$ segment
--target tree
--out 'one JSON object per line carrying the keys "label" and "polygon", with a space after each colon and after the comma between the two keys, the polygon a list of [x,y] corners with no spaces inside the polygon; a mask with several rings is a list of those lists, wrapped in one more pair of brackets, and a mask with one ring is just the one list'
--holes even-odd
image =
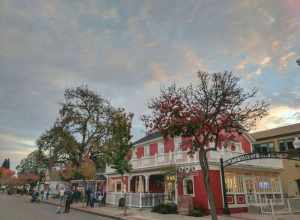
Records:
{"label": "tree", "polygon": [[[83,177],[86,175],[81,172],[81,166],[85,166],[88,159],[92,158],[94,163],[89,162],[89,167],[93,170],[94,165],[98,168],[105,168],[105,158],[100,157],[99,155],[103,155],[103,150],[107,144],[108,140],[111,136],[110,131],[112,119],[112,115],[115,110],[110,104],[110,103],[100,96],[87,88],[86,86],[73,88],[66,89],[64,95],[65,99],[61,106],[58,117],[53,127],[42,134],[38,139],[37,144],[40,150],[45,153],[49,171],[54,164],[65,163],[69,165],[65,171],[67,173],[71,173],[77,176]],[[93,155],[98,155],[97,157],[93,157]]]}
{"label": "tree", "polygon": [[5,158],[1,167],[3,168],[10,169],[10,160],[8,157],[6,160]]}
{"label": "tree", "polygon": [[112,116],[113,109],[110,103],[86,87],[78,87],[74,89],[66,89],[65,94],[65,99],[59,112],[59,116],[57,124],[77,141],[74,161],[75,165],[79,167],[80,164],[87,155],[100,152],[102,147],[106,144],[109,137],[109,132]]}
{"label": "tree", "polygon": [[255,101],[252,105],[250,102],[257,95],[257,90],[253,88],[250,92],[246,92],[239,85],[240,79],[234,76],[231,72],[216,73],[198,72],[199,83],[195,86],[191,85],[185,87],[177,88],[175,84],[161,90],[160,96],[152,99],[148,106],[151,111],[150,115],[143,116],[142,120],[144,121],[147,128],[151,130],[158,130],[164,135],[192,137],[193,139],[191,154],[197,152],[199,156],[199,161],[204,178],[204,183],[208,196],[212,219],[217,219],[214,196],[210,185],[209,170],[209,166],[207,158],[207,152],[214,150],[221,146],[226,144],[229,140],[235,139],[240,133],[245,131],[255,124],[256,120],[262,118],[267,112],[268,106],[265,102]]}
{"label": "tree", "polygon": [[[130,173],[131,169],[131,165],[128,158],[130,150],[133,146],[131,140],[132,136],[131,133],[131,129],[133,114],[131,113],[127,113],[122,109],[120,109],[113,114],[111,130],[111,137],[107,145],[110,153],[110,163],[112,168],[116,170],[117,173],[121,175],[123,186],[125,186],[125,182],[124,175],[126,173]],[[124,195],[124,215],[127,215],[126,196],[126,192],[125,187],[123,187]]]}
{"label": "tree", "polygon": [[30,184],[36,184],[37,182],[41,182],[44,180],[45,174],[47,168],[47,164],[44,162],[44,158],[45,158],[42,152],[38,150],[34,150],[34,151],[30,153],[27,157],[21,160],[21,162],[17,165],[16,169],[17,169],[18,176],[22,176],[28,180],[30,179]]}
{"label": "tree", "polygon": [[79,163],[79,158],[81,157],[79,149],[80,148],[78,143],[71,133],[67,130],[57,124],[55,124],[51,129],[47,130],[40,136],[36,142],[39,149],[45,156],[44,161],[47,165],[49,172],[51,172],[51,169],[54,165],[61,164],[68,162],[75,164]]}

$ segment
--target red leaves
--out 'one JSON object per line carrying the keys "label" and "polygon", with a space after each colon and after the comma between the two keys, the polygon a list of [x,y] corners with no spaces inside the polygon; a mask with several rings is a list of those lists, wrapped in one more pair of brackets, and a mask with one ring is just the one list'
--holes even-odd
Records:
{"label": "red leaves", "polygon": [[15,173],[15,172],[9,169],[5,169],[7,168],[0,167],[0,177],[10,177],[14,175]]}

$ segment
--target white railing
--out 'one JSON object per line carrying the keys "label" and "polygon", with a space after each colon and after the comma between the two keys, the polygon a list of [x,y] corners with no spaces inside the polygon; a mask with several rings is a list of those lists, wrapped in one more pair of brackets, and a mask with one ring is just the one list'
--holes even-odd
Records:
{"label": "white railing", "polygon": [[131,159],[132,168],[137,169],[151,167],[162,166],[166,165],[191,163],[194,162],[198,162],[198,156],[199,155],[195,154],[191,157],[188,155],[188,151],[175,151],[177,152],[172,152],[160,154],[157,154],[153,156],[146,156],[141,158],[137,158]]}
{"label": "white railing", "polygon": [[272,199],[268,199],[265,203],[261,204],[260,205],[261,214],[270,214],[274,216],[277,215],[292,214],[296,213],[300,213],[300,197],[296,197],[298,198],[292,198]]}
{"label": "white railing", "polygon": [[[172,152],[160,154],[157,154],[153,156],[147,156],[140,158],[135,158],[131,159],[131,162],[133,169],[138,169],[152,167],[156,167],[175,164],[177,165],[193,163],[199,163],[197,152],[191,158],[187,151],[175,151],[177,152]],[[264,168],[280,169],[283,168],[282,160],[278,159],[261,159],[257,160],[253,160],[245,161],[238,163],[238,165],[242,165],[259,167]],[[209,162],[213,162],[218,163],[221,157],[225,160],[244,154],[239,152],[225,151],[212,151],[208,153],[208,158]]]}
{"label": "white railing", "polygon": [[126,205],[127,207],[146,208],[150,208],[155,206],[164,202],[165,198],[165,194],[163,193],[130,193],[112,192],[107,192],[106,197],[106,203],[114,206],[118,206],[121,198],[125,198],[126,196]]}

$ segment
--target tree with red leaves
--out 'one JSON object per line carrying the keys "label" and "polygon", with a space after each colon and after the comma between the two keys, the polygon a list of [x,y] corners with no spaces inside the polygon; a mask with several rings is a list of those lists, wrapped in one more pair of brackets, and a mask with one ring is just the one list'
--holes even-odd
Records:
{"label": "tree with red leaves", "polygon": [[192,148],[189,153],[191,154],[198,153],[201,167],[204,179],[204,183],[208,196],[211,216],[213,220],[217,219],[215,202],[213,193],[210,185],[209,170],[209,164],[207,158],[207,151],[216,150],[220,146],[226,146],[229,141],[235,139],[241,132],[245,132],[255,124],[256,120],[262,118],[267,112],[268,108],[268,104],[263,101],[255,101],[252,103],[248,102],[256,97],[257,90],[253,88],[250,92],[246,92],[239,85],[240,78],[234,76],[231,72],[217,73],[198,72],[198,77],[199,81],[197,85],[191,85],[178,88],[175,83],[168,87],[161,90],[160,96],[152,99],[147,107],[151,110],[151,114],[141,117],[149,131],[160,131],[163,136],[180,136],[192,138]]}

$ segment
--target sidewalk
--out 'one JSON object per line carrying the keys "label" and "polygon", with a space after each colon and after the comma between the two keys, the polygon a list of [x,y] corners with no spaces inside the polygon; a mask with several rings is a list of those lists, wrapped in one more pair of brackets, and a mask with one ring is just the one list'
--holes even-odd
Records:
{"label": "sidewalk", "polygon": [[[86,208],[83,203],[72,204],[72,209],[98,215],[100,216],[109,217],[118,220],[177,220],[194,220],[198,219],[203,220],[209,220],[212,218],[209,216],[199,217],[195,217],[173,214],[164,214],[154,213],[147,209],[128,208],[127,212],[127,216],[123,216],[123,209],[108,206],[104,207]],[[287,215],[275,216],[273,219],[271,215],[260,215],[249,213],[237,213],[230,216],[221,215],[218,219],[223,220],[300,220],[300,215]],[[42,201],[42,202],[54,205],[58,204],[57,200],[51,199],[47,201]]]}

